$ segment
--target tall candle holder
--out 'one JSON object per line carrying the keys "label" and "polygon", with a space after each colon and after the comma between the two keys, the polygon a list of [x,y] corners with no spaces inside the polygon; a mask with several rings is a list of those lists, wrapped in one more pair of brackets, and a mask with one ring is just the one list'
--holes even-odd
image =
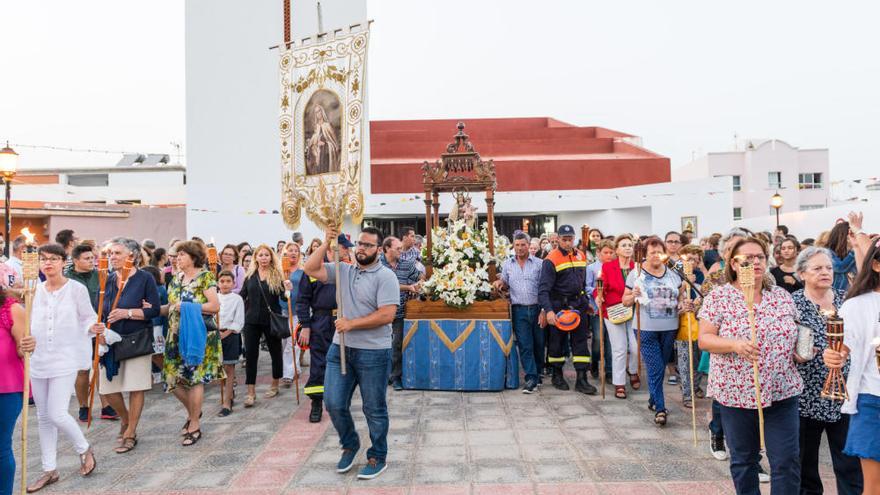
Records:
{"label": "tall candle holder", "polygon": [[[752,344],[758,347],[755,316],[754,297],[754,292],[756,281],[754,265],[750,262],[738,258],[740,264],[740,268],[738,274],[738,279],[742,288],[747,308],[748,317]],[[762,404],[762,400],[759,365],[758,360],[753,363],[753,380],[755,391],[755,397],[759,423],[759,433],[760,449],[765,449],[764,417]]]}
{"label": "tall candle holder", "polygon": [[[23,296],[25,304],[25,315],[24,336],[31,336],[31,318],[36,287],[39,282],[39,265],[38,250],[34,243],[34,237],[26,227],[21,232],[27,239],[25,248],[21,256],[24,288]],[[27,478],[27,450],[28,410],[30,394],[30,353],[24,353],[23,360],[23,376],[24,374],[22,401],[23,399],[22,412],[23,410],[21,425],[22,429],[21,438],[21,493],[26,494]]]}
{"label": "tall candle holder", "polygon": [[[820,395],[822,398],[834,401],[843,401],[849,399],[845,381],[841,368],[829,368],[829,372]],[[826,316],[826,335],[829,349],[839,352],[842,350],[844,335],[844,320],[835,314]]]}
{"label": "tall candle holder", "polygon": [[211,271],[218,272],[219,258],[217,249],[212,238],[210,243],[207,246],[207,262]]}

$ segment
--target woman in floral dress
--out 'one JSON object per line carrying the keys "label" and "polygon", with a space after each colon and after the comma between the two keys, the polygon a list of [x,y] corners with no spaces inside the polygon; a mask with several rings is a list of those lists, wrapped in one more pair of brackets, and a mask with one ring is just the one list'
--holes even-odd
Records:
{"label": "woman in floral dress", "polygon": [[[169,331],[166,343],[163,373],[166,391],[171,391],[186,408],[188,418],[181,431],[183,438],[182,446],[194,445],[201,437],[200,422],[201,411],[204,395],[204,385],[226,377],[222,365],[222,347],[216,325],[209,324],[219,310],[219,302],[214,274],[203,268],[206,257],[205,245],[195,241],[185,241],[177,246],[177,261],[179,272],[174,278],[169,286],[168,295],[169,304],[163,308],[163,314],[169,315]],[[189,302],[201,304],[201,312],[206,317],[207,329],[206,346],[203,361],[197,365],[186,364],[179,350],[179,334],[181,319],[180,307],[182,302]]]}
{"label": "woman in floral dress", "polygon": [[[771,465],[771,492],[776,493],[798,493],[800,483],[798,397],[804,386],[795,365],[794,354],[797,341],[796,309],[791,297],[785,290],[770,284],[764,277],[767,268],[768,248],[759,238],[749,237],[734,243],[725,271],[729,283],[716,288],[705,297],[699,314],[700,324],[699,344],[701,349],[711,353],[711,369],[708,392],[721,406],[721,419],[730,452],[730,470],[737,493],[759,494],[759,467],[760,451],[758,418],[752,364],[758,362],[761,390],[761,405],[765,422],[766,452]],[[743,289],[738,278],[745,260],[753,264],[756,284],[753,290],[757,343],[753,344]]]}

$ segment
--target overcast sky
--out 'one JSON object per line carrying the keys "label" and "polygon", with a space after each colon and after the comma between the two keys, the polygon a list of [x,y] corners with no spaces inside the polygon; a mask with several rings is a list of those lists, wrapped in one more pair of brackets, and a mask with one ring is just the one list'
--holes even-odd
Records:
{"label": "overcast sky", "polygon": [[[830,148],[832,179],[880,176],[876,145],[880,123],[880,30],[876,29],[880,6],[875,2],[736,1],[730,2],[632,0],[628,2],[568,1],[448,1],[368,0],[369,16],[374,19],[370,60],[371,119],[386,119],[551,116],[574,124],[602,126],[642,136],[645,147],[672,158],[673,168],[690,160],[694,154],[731,149],[735,137],[775,137],[802,148]],[[16,143],[79,148],[174,153],[170,142],[185,143],[184,9],[182,0],[156,0],[145,2],[43,0],[36,2],[5,2],[0,40],[0,138]],[[19,147],[23,167],[113,164],[119,155],[48,152]]]}

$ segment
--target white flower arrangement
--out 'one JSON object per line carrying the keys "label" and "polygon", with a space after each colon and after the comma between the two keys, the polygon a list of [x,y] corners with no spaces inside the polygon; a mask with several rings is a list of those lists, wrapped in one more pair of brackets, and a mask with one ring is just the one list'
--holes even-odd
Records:
{"label": "white flower arrangement", "polygon": [[425,293],[433,300],[443,300],[447,305],[459,308],[465,308],[478,300],[485,300],[489,298],[492,288],[489,280],[488,267],[493,260],[498,268],[509,255],[510,246],[506,239],[494,233],[495,247],[495,256],[491,254],[488,247],[488,224],[484,223],[479,230],[473,229],[462,219],[454,222],[449,228],[438,227],[433,230],[432,258],[434,270],[432,276],[424,285]]}

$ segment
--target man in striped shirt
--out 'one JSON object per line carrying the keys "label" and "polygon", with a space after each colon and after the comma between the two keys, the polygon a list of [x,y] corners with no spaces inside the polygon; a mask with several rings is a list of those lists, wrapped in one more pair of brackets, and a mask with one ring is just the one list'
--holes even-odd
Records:
{"label": "man in striped shirt", "polygon": [[421,276],[414,260],[401,260],[402,242],[394,237],[388,237],[383,241],[381,263],[393,271],[397,277],[400,291],[400,301],[392,325],[392,369],[389,381],[395,390],[402,390],[402,343],[406,301],[419,292],[419,283]]}

